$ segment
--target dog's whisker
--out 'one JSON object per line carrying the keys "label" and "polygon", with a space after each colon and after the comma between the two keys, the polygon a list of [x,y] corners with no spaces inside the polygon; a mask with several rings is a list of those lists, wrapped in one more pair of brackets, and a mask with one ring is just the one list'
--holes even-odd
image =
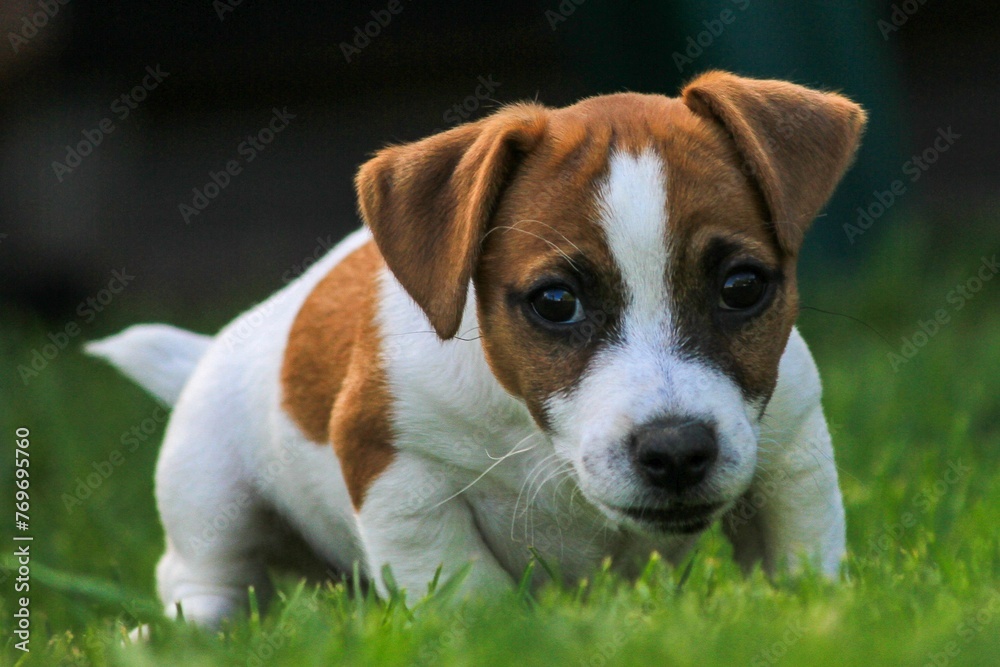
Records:
{"label": "dog's whisker", "polygon": [[[515,449],[532,437],[539,435],[541,434],[537,432],[530,433],[517,443],[516,443],[512,449]],[[509,453],[500,457],[496,457],[490,454],[489,451],[484,448],[484,452],[486,456],[490,459],[494,461],[500,461],[510,455]]]}
{"label": "dog's whisker", "polygon": [[[557,453],[553,452],[536,462],[529,472],[525,477],[525,479],[521,486],[521,491],[522,493],[527,489],[529,495],[533,479],[543,471],[548,462],[557,457]],[[519,495],[518,502],[520,499],[520,493]],[[515,505],[515,511],[517,506]]]}
{"label": "dog's whisker", "polygon": [[493,231],[499,229],[511,230],[523,233],[538,239],[547,244],[567,260],[568,263],[575,269],[579,270],[578,266],[568,254],[551,241],[539,235],[529,231],[521,229],[517,227],[508,225],[500,225],[490,230],[487,235]]}
{"label": "dog's whisker", "polygon": [[563,240],[570,245],[582,256],[584,255],[583,251],[572,241],[564,234],[551,225],[543,221],[532,219],[522,219],[512,225],[516,227],[522,223],[532,222],[544,226],[562,237]]}
{"label": "dog's whisker", "polygon": [[[518,450],[516,444],[508,453],[499,458],[471,482],[457,492],[430,507],[429,509],[434,509],[452,500],[465,492],[471,488],[482,479],[497,466],[512,456],[529,451],[537,445],[526,447]],[[535,433],[530,435],[536,435]]]}
{"label": "dog's whisker", "polygon": [[567,462],[562,471],[563,476],[556,486],[553,493],[554,497],[559,497],[555,494],[557,494],[561,486],[568,480],[572,480],[573,478],[572,471],[573,473],[573,466],[571,462]]}
{"label": "dog's whisker", "polygon": [[[558,504],[556,493],[559,487],[568,477],[567,473],[572,469],[572,463],[567,461],[561,465],[544,480],[539,484],[534,496],[529,506],[532,513],[532,541],[534,541],[534,511],[538,508],[534,501],[545,486],[558,477],[563,476],[553,487],[553,504],[557,506]],[[560,520],[560,515],[558,512],[554,514],[554,524],[559,534],[559,545],[561,554],[563,548],[563,526]]]}
{"label": "dog's whisker", "polygon": [[511,527],[511,539],[515,540],[515,530],[521,498],[526,488],[530,489],[529,485],[536,471],[543,467],[547,461],[557,456],[556,452],[553,452],[536,463],[526,476],[521,485],[512,514]]}
{"label": "dog's whisker", "polygon": [[[523,533],[525,540],[533,540],[533,517],[534,507],[530,498],[532,497],[532,491],[540,479],[546,474],[550,466],[554,463],[558,464],[557,455],[555,454],[546,458],[543,465],[538,466],[536,470],[530,479],[528,484],[524,510],[522,512],[522,516],[524,520],[524,528]],[[531,534],[529,539],[529,523],[531,527]]]}
{"label": "dog's whisker", "polygon": [[[385,337],[391,337],[418,334],[430,334],[437,335],[437,332],[433,330],[418,330],[420,331],[390,333],[382,334]],[[482,337],[478,336],[471,338],[467,338],[462,335],[457,335],[453,336],[453,339],[468,342],[478,340]],[[478,327],[474,327],[473,329],[478,329]]]}
{"label": "dog's whisker", "polygon": [[[559,465],[558,454],[553,452],[553,455],[546,458],[544,464],[540,466],[532,477],[528,486],[528,494],[522,516],[524,519],[524,535],[526,540],[533,541],[534,533],[534,512],[535,508],[533,499],[537,496],[537,490],[532,495],[532,489],[536,487],[540,490],[545,481],[541,479],[544,477],[549,478],[547,472],[550,466],[554,464]],[[531,530],[529,539],[529,524]]]}
{"label": "dog's whisker", "polygon": [[562,473],[567,465],[572,465],[568,462],[562,462],[555,470],[547,475],[538,485],[534,493],[530,498],[528,502],[528,506],[533,506],[536,499],[546,484],[556,476]]}

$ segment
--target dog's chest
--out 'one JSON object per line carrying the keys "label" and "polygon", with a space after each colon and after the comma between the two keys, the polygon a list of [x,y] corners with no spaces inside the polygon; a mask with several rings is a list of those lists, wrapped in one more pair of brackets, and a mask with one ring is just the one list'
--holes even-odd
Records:
{"label": "dog's chest", "polygon": [[[610,558],[613,569],[629,577],[637,576],[654,549],[674,563],[689,550],[695,539],[690,536],[662,536],[658,538],[629,531],[614,525],[597,509],[583,498],[567,465],[554,458],[539,457],[536,461],[511,467],[505,473],[489,479],[485,478],[464,493],[472,508],[481,536],[502,566],[517,580],[532,559],[541,557],[548,566],[555,567],[565,582],[575,582],[592,574],[605,558]],[[543,583],[549,576],[544,567],[534,571],[535,584]]]}
{"label": "dog's chest", "polygon": [[551,564],[557,564],[565,577],[575,579],[588,573],[606,556],[613,556],[620,551],[628,536],[609,524],[603,516],[581,496],[568,465],[560,459],[542,456],[511,466],[503,473],[482,480],[464,494],[473,511],[477,526],[485,542],[506,570],[517,578],[534,556],[539,555]]}

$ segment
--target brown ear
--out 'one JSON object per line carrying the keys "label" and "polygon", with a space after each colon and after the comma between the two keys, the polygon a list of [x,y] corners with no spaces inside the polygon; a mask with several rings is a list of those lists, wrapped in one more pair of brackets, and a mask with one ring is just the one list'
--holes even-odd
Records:
{"label": "brown ear", "polygon": [[799,250],[804,232],[826,202],[853,158],[865,124],[866,114],[860,106],[840,95],[816,91],[783,81],[749,79],[714,70],[700,76],[682,90],[683,101],[693,112],[713,119],[723,125],[732,137],[744,163],[744,173],[754,179],[767,205],[779,244],[785,252],[795,255]]}
{"label": "brown ear", "polygon": [[461,126],[414,143],[386,148],[361,167],[355,181],[361,212],[390,270],[421,308],[441,339],[452,339],[460,325],[470,280],[479,256],[480,244],[506,181],[525,152],[531,150],[545,129],[545,107],[525,104],[508,107],[483,120]]}

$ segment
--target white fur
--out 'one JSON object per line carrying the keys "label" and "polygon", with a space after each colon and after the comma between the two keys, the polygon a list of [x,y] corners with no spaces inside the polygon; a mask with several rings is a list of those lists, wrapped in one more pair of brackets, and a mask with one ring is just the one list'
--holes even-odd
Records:
{"label": "white fur", "polygon": [[666,168],[653,150],[647,150],[636,156],[616,151],[611,154],[608,178],[599,191],[600,224],[611,253],[624,279],[628,302],[628,316],[625,322],[627,335],[634,338],[650,335],[660,337],[670,329],[670,314],[665,280],[669,261],[667,250],[667,182]]}
{"label": "white fur", "polygon": [[134,325],[112,337],[87,343],[84,348],[88,354],[105,359],[168,406],[175,404],[184,385],[193,372],[194,368],[211,344],[213,338],[162,324]]}
{"label": "white fur", "polygon": [[[623,342],[598,354],[574,390],[549,398],[554,438],[539,430],[522,402],[507,393],[492,374],[476,335],[476,299],[471,288],[458,338],[442,343],[421,311],[388,271],[381,276],[378,314],[398,455],[369,488],[359,514],[354,515],[333,448],[310,443],[281,408],[280,369],[291,324],[307,294],[340,260],[371,237],[362,230],[347,238],[299,279],[227,326],[205,351],[202,338],[190,338],[170,356],[124,354],[132,344],[128,335],[99,344],[96,350],[169,398],[181,381],[176,359],[201,358],[176,401],[157,469],[156,494],[167,535],[167,550],[157,570],[159,591],[169,614],[181,603],[186,617],[211,626],[243,605],[248,584],[267,597],[267,566],[286,541],[274,518],[304,539],[323,564],[347,571],[355,561],[385,591],[380,571],[389,564],[398,583],[418,598],[441,565],[447,577],[472,559],[468,590],[496,590],[513,585],[531,558],[530,546],[557,563],[568,579],[586,575],[608,555],[619,569],[633,574],[654,548],[676,561],[695,538],[650,536],[635,531],[609,508],[628,503],[638,483],[620,453],[627,429],[653,417],[677,412],[711,418],[718,424],[722,452],[711,482],[715,494],[734,500],[742,492],[765,494],[758,508],[730,531],[741,563],[762,557],[767,567],[807,553],[833,574],[843,553],[843,516],[828,435],[819,402],[818,375],[804,343],[795,331],[782,360],[776,394],[759,426],[732,381],[707,366],[677,356],[667,272],[666,169],[652,153],[634,157],[616,155],[602,194],[602,225],[628,289]],[[165,370],[170,378],[158,386],[151,376]],[[765,444],[757,459],[757,427]],[[164,331],[162,342],[182,340]]]}
{"label": "white fur", "polygon": [[761,422],[759,462],[750,488],[745,495],[745,511],[735,511],[731,519],[739,519],[740,529],[731,531],[737,560],[747,567],[759,558],[770,572],[782,567],[797,569],[800,556],[811,556],[819,570],[832,576],[838,573],[845,550],[845,517],[831,439],[820,401],[821,395],[820,376],[806,344],[798,329],[794,327],[779,366],[778,384]]}

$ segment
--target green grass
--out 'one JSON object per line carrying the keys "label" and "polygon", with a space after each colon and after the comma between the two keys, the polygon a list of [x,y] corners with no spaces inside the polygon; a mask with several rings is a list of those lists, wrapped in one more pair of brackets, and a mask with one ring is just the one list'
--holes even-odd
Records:
{"label": "green grass", "polygon": [[[833,585],[811,575],[769,583],[760,573],[745,579],[729,560],[729,547],[716,529],[705,536],[693,558],[675,571],[655,559],[637,583],[624,582],[601,569],[575,588],[547,587],[534,596],[513,591],[507,597],[459,604],[445,592],[379,601],[338,584],[309,588],[288,577],[280,579],[281,599],[264,618],[252,617],[216,635],[161,619],[153,595],[152,571],[163,545],[152,497],[152,473],[161,429],[130,453],[121,436],[153,415],[155,403],[115,373],[68,349],[25,388],[13,370],[44,340],[47,326],[4,318],[2,328],[4,380],[0,393],[0,479],[4,507],[10,509],[14,428],[27,425],[32,431],[32,652],[25,656],[12,648],[13,579],[0,583],[0,628],[5,645],[0,660],[22,664],[257,665],[261,664],[556,665],[653,664],[690,665],[997,664],[1000,653],[1000,537],[1000,277],[990,282],[959,311],[947,300],[949,291],[975,274],[982,258],[999,250],[989,222],[951,239],[932,238],[915,226],[881,239],[862,237],[857,248],[868,256],[859,266],[839,272],[808,271],[802,287],[804,304],[861,318],[889,340],[850,319],[806,310],[799,324],[813,348],[824,378],[826,411],[833,429],[848,517],[850,554],[842,583]],[[894,371],[887,357],[942,307],[951,317],[911,360]],[[85,500],[68,511],[62,498],[118,448],[125,459]],[[128,304],[124,294],[119,309],[86,328],[78,340],[104,334],[150,315]],[[153,640],[128,647],[123,631],[138,619],[152,624]],[[6,539],[0,557],[14,551]]]}

